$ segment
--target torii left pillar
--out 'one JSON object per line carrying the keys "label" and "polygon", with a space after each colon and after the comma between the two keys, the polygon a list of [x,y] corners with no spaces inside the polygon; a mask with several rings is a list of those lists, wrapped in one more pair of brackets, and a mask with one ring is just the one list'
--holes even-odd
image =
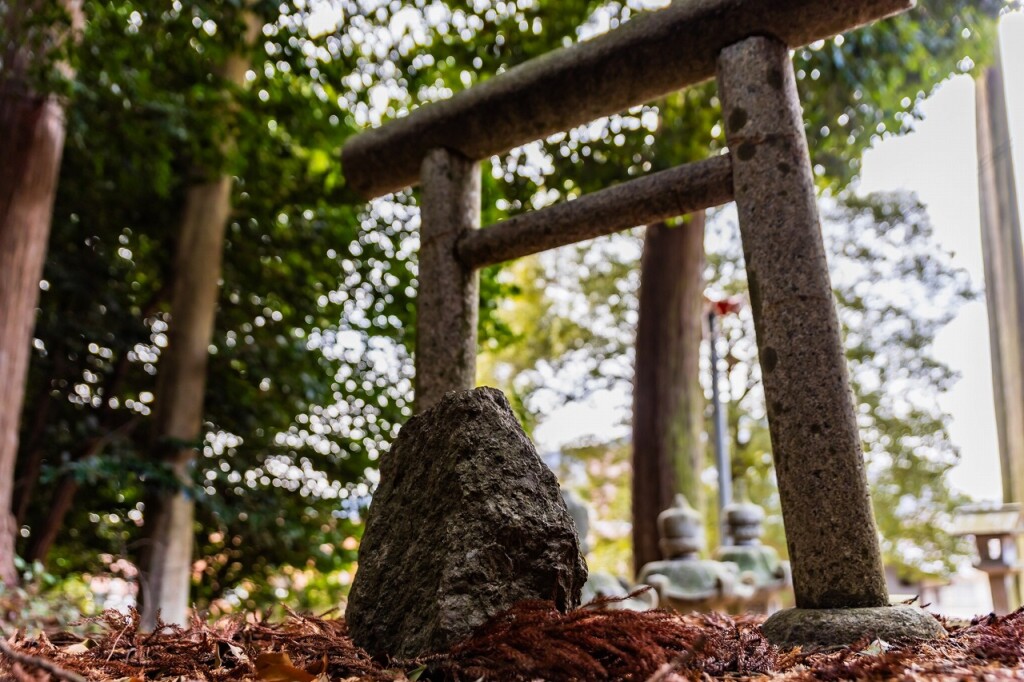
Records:
{"label": "torii left pillar", "polygon": [[474,388],[475,380],[479,286],[478,271],[462,264],[455,254],[459,238],[467,231],[478,229],[480,222],[481,180],[479,164],[453,151],[439,148],[428,153],[421,166],[421,216],[415,349],[415,412],[420,413],[440,400],[446,392]]}

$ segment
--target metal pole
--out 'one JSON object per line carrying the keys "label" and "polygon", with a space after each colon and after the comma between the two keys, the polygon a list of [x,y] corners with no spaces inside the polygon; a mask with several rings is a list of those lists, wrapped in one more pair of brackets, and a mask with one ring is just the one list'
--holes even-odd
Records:
{"label": "metal pole", "polygon": [[731,466],[727,438],[726,411],[722,404],[719,386],[718,355],[717,350],[718,333],[715,310],[711,309],[708,313],[710,359],[711,369],[712,401],[714,417],[715,453],[715,460],[718,473],[718,517],[720,532],[719,544],[723,546],[732,544],[732,539],[729,535],[725,515],[725,509],[731,503],[732,489]]}

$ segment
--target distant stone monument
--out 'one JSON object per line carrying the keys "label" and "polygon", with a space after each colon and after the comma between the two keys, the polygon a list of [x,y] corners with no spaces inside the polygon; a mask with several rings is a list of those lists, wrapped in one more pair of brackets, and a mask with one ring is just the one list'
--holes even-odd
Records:
{"label": "distant stone monument", "polygon": [[738,566],[742,576],[755,588],[754,594],[744,606],[747,611],[766,614],[773,613],[781,608],[781,593],[792,585],[789,563],[780,559],[778,553],[774,548],[761,543],[765,513],[761,507],[742,497],[740,501],[728,505],[724,510],[726,525],[732,544],[720,546],[714,555],[718,561],[731,562]]}
{"label": "distant stone monument", "polygon": [[354,641],[372,654],[404,659],[444,650],[495,615],[524,599],[552,600],[560,611],[578,607],[587,572],[572,519],[560,494],[556,477],[538,456],[501,392],[490,387],[446,394],[435,406],[409,420],[381,461],[381,478],[369,510],[355,578],[345,616]]}
{"label": "distant stone monument", "polygon": [[659,543],[664,559],[646,564],[640,571],[637,581],[653,585],[658,594],[660,606],[680,612],[726,610],[738,611],[755,593],[755,586],[742,577],[738,566],[733,563],[701,559],[700,553],[705,543],[703,521],[699,514],[682,495],[677,495],[674,506],[662,512],[658,517]]}

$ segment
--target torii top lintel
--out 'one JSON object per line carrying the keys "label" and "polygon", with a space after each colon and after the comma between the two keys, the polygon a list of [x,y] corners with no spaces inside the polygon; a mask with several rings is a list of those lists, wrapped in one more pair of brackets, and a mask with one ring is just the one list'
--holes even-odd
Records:
{"label": "torii top lintel", "polygon": [[649,101],[713,77],[719,51],[752,35],[772,35],[791,47],[802,46],[912,8],[915,0],[674,0],[668,8],[640,15],[619,28],[590,40],[554,51],[516,67],[445,100],[420,107],[408,115],[350,139],[342,151],[344,172],[351,187],[368,199],[417,184],[422,160],[431,149],[445,147],[475,161]]}

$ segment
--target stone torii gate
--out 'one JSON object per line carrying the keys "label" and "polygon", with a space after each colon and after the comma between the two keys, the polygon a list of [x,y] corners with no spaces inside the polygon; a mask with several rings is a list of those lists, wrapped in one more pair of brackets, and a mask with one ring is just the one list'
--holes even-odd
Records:
{"label": "stone torii gate", "polygon": [[[474,387],[479,268],[736,200],[797,607],[777,614],[764,625],[767,636],[781,644],[848,642],[867,634],[889,639],[910,635],[934,637],[943,631],[929,615],[913,607],[890,607],[864,469],[862,451],[823,245],[802,115],[789,50],[911,8],[914,0],[677,0],[665,9],[644,14],[612,32],[532,60],[460,93],[351,139],[342,150],[347,183],[368,199],[416,185],[422,185],[415,393],[418,412],[435,403],[448,391]],[[480,160],[717,76],[729,153],[656,173],[480,229]]]}

